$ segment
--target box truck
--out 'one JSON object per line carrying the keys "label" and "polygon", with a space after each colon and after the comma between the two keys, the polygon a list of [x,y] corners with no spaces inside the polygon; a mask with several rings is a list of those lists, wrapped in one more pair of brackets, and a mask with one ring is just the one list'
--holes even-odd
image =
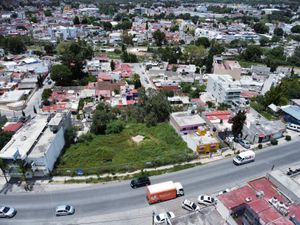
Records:
{"label": "box truck", "polygon": [[151,185],[147,186],[147,191],[146,196],[149,203],[150,204],[151,204],[172,199],[176,198],[177,197],[182,196],[184,195],[184,191],[182,186],[181,183],[177,182],[170,181],[166,182]]}
{"label": "box truck", "polygon": [[236,165],[240,165],[251,162],[255,161],[255,152],[254,152],[250,150],[242,152],[235,157],[233,159],[233,163]]}

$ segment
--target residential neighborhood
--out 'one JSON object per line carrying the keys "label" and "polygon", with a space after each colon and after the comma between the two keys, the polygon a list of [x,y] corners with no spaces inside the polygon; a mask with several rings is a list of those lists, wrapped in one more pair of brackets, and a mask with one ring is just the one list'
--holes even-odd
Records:
{"label": "residential neighborhood", "polygon": [[[17,0],[0,3],[0,213],[0,217],[9,218],[3,224],[106,224],[222,224],[235,225],[300,224],[299,180],[300,106],[300,3],[294,0],[275,1],[269,0],[237,1],[121,1],[112,2],[75,0]],[[38,209],[36,213],[28,206],[35,204]]]}

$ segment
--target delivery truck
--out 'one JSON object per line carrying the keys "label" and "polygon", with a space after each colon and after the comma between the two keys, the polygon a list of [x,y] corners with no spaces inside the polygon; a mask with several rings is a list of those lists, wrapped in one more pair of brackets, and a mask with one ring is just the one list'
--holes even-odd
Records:
{"label": "delivery truck", "polygon": [[184,195],[184,191],[182,186],[181,183],[177,182],[170,181],[166,182],[151,185],[147,186],[147,191],[146,196],[149,203],[150,204],[151,204],[172,199],[176,198],[177,197],[182,196]]}
{"label": "delivery truck", "polygon": [[241,165],[247,163],[254,162],[255,160],[255,152],[254,152],[250,150],[242,152],[235,157],[233,159],[233,163],[236,165]]}

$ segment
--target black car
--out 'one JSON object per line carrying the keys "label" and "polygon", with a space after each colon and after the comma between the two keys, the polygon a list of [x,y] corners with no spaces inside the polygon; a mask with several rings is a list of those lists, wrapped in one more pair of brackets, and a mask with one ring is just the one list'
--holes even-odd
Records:
{"label": "black car", "polygon": [[152,184],[151,183],[149,177],[145,176],[141,177],[139,177],[135,179],[132,180],[130,184],[131,187],[134,188],[142,187],[148,185]]}

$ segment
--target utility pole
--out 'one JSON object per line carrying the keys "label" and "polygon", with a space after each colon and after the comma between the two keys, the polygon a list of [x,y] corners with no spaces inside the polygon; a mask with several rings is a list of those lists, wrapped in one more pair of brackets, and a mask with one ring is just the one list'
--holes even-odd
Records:
{"label": "utility pole", "polygon": [[154,221],[155,213],[153,210],[152,215],[152,225],[154,225]]}

